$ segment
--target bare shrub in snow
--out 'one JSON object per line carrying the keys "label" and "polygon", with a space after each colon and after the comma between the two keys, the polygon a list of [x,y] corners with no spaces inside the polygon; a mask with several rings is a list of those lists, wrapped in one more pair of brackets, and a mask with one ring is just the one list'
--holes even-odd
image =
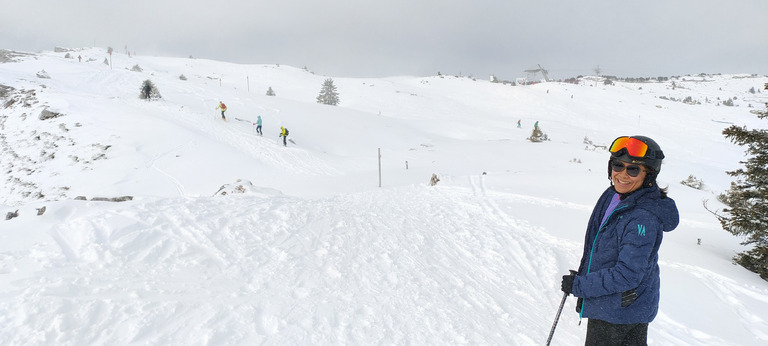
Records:
{"label": "bare shrub in snow", "polygon": [[697,178],[694,175],[690,174],[689,177],[685,179],[680,182],[682,185],[690,187],[695,189],[700,190],[702,189],[704,184],[702,180]]}

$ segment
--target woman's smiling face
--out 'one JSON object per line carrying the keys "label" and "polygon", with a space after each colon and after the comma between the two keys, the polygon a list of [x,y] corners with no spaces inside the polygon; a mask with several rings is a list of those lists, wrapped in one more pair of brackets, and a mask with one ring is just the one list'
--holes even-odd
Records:
{"label": "woman's smiling face", "polygon": [[633,166],[616,160],[614,164],[620,164],[624,166],[622,170],[618,172],[614,169],[612,169],[611,179],[617,192],[623,194],[635,191],[641,187],[648,171],[644,166],[640,166],[640,173],[635,177],[630,176],[627,172],[627,166]]}

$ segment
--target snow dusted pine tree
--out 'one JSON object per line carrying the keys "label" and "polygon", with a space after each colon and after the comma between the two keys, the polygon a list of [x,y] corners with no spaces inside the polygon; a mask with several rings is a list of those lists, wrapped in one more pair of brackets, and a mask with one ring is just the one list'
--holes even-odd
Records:
{"label": "snow dusted pine tree", "polygon": [[148,79],[143,82],[140,91],[139,98],[149,101],[152,99],[158,99],[162,98],[156,86],[152,81]]}
{"label": "snow dusted pine tree", "polygon": [[329,78],[324,81],[320,93],[317,98],[317,103],[336,106],[340,102],[338,94],[336,87],[333,83],[333,80]]}
{"label": "snow dusted pine tree", "polygon": [[[745,127],[733,125],[722,131],[726,138],[741,146],[746,146],[747,160],[741,162],[745,167],[727,173],[732,176],[737,177],[737,181],[731,183],[730,189],[721,195],[720,200],[728,206],[723,211],[728,215],[717,215],[723,228],[732,234],[747,237],[743,245],[754,245],[750,250],[738,254],[734,257],[734,261],[749,270],[759,274],[761,278],[768,280],[768,129],[757,129],[749,130]],[[768,103],[766,111],[754,111],[760,119],[768,118]]]}

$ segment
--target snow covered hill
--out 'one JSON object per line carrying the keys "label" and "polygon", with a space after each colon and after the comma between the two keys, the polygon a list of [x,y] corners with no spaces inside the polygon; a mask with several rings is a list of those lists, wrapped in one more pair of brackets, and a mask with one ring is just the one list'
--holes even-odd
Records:
{"label": "snow covered hill", "polygon": [[[742,247],[701,204],[722,208],[715,197],[731,183],[725,171],[738,168],[744,150],[726,141],[720,133],[730,123],[765,128],[749,110],[762,108],[768,94],[759,90],[768,77],[748,75],[681,76],[664,82],[604,84],[599,78],[583,78],[579,84],[553,83],[513,86],[452,76],[370,78],[333,78],[342,102],[337,108],[314,102],[326,77],[289,66],[233,64],[209,60],[113,55],[111,67],[104,48],[30,54],[4,52],[0,72],[0,215],[17,212],[19,216],[0,222],[0,344],[285,344],[484,344],[543,345],[561,299],[560,276],[577,266],[585,228],[593,203],[608,184],[604,146],[619,135],[646,134],[659,142],[667,155],[660,178],[681,211],[681,226],[666,236],[661,251],[662,288],[660,313],[649,329],[650,343],[666,345],[761,345],[768,342],[768,283],[729,261]],[[574,299],[568,300],[552,344],[583,344],[585,324],[578,325]],[[162,100],[147,102],[138,98],[142,81],[149,79],[158,87]],[[536,120],[551,140],[539,144],[526,140]],[[701,191],[679,184],[691,174],[705,183]],[[293,142],[284,148],[277,135],[281,125],[289,128]],[[253,124],[258,114],[264,119],[264,136],[256,136]],[[229,106],[225,123],[215,109],[220,100]],[[441,179],[435,187],[427,184],[433,172]],[[93,200],[132,196],[123,202]],[[265,95],[270,86],[277,96]]]}

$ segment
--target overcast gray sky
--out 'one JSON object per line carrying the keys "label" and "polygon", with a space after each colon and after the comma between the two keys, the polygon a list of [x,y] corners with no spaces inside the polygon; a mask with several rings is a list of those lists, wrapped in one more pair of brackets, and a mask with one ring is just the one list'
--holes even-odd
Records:
{"label": "overcast gray sky", "polygon": [[624,77],[647,77],[710,73],[745,73],[768,74],[768,0],[649,0],[639,1],[589,0],[220,0],[0,0],[0,49],[30,51],[51,50],[55,47],[112,47],[118,52],[130,51],[140,55],[206,58],[240,63],[271,64],[275,63],[308,68],[317,74],[341,77],[377,77],[399,75],[461,74],[484,78],[493,73],[504,80],[527,76],[525,71],[541,64],[555,79],[593,73],[598,65],[602,74]]}

